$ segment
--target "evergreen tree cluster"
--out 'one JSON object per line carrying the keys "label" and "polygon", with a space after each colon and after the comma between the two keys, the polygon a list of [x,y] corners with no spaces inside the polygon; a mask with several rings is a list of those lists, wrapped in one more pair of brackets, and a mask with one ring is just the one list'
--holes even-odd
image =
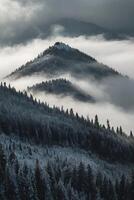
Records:
{"label": "evergreen tree cluster", "polygon": [[134,143],[132,131],[130,136],[125,135],[121,127],[115,131],[113,127],[110,127],[110,122],[107,123],[107,127],[103,126],[99,123],[98,116],[95,116],[95,120],[85,119],[84,117],[74,113],[73,109],[64,111],[65,110],[56,107],[50,108],[47,104],[39,102],[31,96],[29,97],[26,92],[24,93],[20,92],[16,92],[16,90],[9,85],[8,88],[5,83],[0,85],[0,132],[8,135],[13,134],[17,135],[21,138],[26,138],[30,141],[34,141],[38,144],[51,145],[58,145],[66,147],[77,147],[84,150],[93,152],[102,158],[106,160],[122,162],[134,162]]}
{"label": "evergreen tree cluster", "polygon": [[95,101],[95,100],[91,95],[87,94],[79,88],[72,84],[72,82],[71,82],[66,79],[65,79],[59,78],[61,79],[54,79],[44,82],[39,83],[27,88],[28,92],[32,92],[34,94],[40,92],[44,92],[58,95],[65,96],[70,96],[75,99],[79,101],[87,102],[91,102],[94,103]]}
{"label": "evergreen tree cluster", "polygon": [[51,160],[47,162],[44,168],[41,167],[39,160],[34,163],[34,167],[32,168],[25,163],[19,162],[16,154],[15,153],[15,148],[9,146],[10,150],[8,157],[2,145],[0,145],[0,199],[3,200],[59,200],[133,200],[134,190],[134,174],[132,171],[132,175],[129,179],[122,175],[121,179],[111,180],[106,177],[99,172],[96,175],[93,171],[90,165],[85,166],[82,162],[76,166],[72,166],[65,160],[61,160],[57,157],[54,161]]}

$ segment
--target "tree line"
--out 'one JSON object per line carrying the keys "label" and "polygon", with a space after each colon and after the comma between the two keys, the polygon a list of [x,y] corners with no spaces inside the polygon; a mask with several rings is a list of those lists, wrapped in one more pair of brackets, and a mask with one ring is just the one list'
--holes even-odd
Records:
{"label": "tree line", "polygon": [[8,135],[13,134],[18,135],[21,139],[26,138],[33,141],[37,144],[53,145],[57,145],[69,147],[77,147],[84,150],[88,152],[90,151],[98,155],[103,159],[112,161],[125,162],[134,162],[134,143],[132,131],[129,137],[124,133],[121,127],[116,130],[111,126],[109,121],[107,121],[107,126],[101,125],[99,122],[97,114],[94,120],[86,119],[82,116],[79,116],[78,113],[75,114],[72,109],[64,111],[64,109],[55,107],[51,108],[45,103],[38,102],[31,94],[30,98],[26,93],[18,92],[13,88],[11,86],[7,87],[5,83],[0,85],[0,91],[1,94],[0,99],[0,132]]}

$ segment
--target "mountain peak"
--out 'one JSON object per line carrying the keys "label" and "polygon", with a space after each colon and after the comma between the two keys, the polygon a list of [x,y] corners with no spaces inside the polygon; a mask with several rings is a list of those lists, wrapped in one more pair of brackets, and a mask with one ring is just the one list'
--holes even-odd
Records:
{"label": "mountain peak", "polygon": [[54,45],[54,47],[60,50],[68,50],[66,51],[71,50],[73,49],[68,45],[62,42],[56,42]]}
{"label": "mountain peak", "polygon": [[73,60],[79,62],[96,62],[96,60],[90,56],[70,46],[69,45],[62,42],[57,42],[52,46],[51,46],[46,50],[44,51],[43,56],[50,55],[56,56],[56,57],[68,60],[69,62],[69,60]]}

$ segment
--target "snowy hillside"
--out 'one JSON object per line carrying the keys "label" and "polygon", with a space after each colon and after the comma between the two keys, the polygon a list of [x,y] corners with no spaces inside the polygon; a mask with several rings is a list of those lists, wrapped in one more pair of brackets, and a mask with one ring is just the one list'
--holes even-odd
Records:
{"label": "snowy hillside", "polygon": [[129,137],[124,134],[122,128],[117,128],[117,132],[108,123],[106,127],[99,124],[99,121],[97,115],[94,120],[84,119],[83,116],[79,116],[78,113],[74,114],[73,109],[64,111],[63,108],[61,110],[55,107],[51,108],[46,104],[35,101],[32,96],[28,97],[26,93],[16,92],[14,88],[12,89],[5,86],[1,85],[0,90],[0,128],[3,132],[8,134],[12,132],[22,137],[30,139],[35,141],[38,143],[53,145],[68,146],[73,146],[78,147],[85,150],[90,150],[107,160],[118,161],[126,161],[133,162],[133,156],[132,152],[134,151],[133,142],[133,137]]}
{"label": "snowy hillside", "polygon": [[72,199],[79,200],[95,199],[93,200],[109,199],[109,190],[111,195],[110,200],[120,199],[121,195],[127,199],[132,200],[133,177],[132,173],[134,160],[133,156],[134,152],[134,140],[133,135],[126,136],[121,127],[116,131],[108,124],[106,128],[100,124],[96,115],[95,120],[85,119],[74,113],[72,109],[65,111],[55,107],[51,108],[46,104],[38,102],[32,96],[28,97],[26,93],[18,92],[9,85],[8,88],[5,83],[0,85],[0,173],[0,199],[7,200],[11,199],[28,200],[68,200]]}

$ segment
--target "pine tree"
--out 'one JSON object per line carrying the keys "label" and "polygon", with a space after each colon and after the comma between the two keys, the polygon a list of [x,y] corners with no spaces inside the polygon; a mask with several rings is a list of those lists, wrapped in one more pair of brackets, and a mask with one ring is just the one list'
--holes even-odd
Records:
{"label": "pine tree", "polygon": [[6,173],[5,184],[5,198],[6,196],[7,200],[12,199],[12,200],[16,200],[17,195],[16,190],[15,184],[14,183],[11,177],[8,169],[6,169]]}
{"label": "pine tree", "polygon": [[119,133],[119,127],[117,127],[116,132],[118,135]]}
{"label": "pine tree", "polygon": [[115,189],[111,181],[109,179],[108,190],[109,196],[109,200],[117,200],[117,198],[116,194]]}
{"label": "pine tree", "polygon": [[102,185],[100,189],[100,194],[103,199],[106,200],[109,198],[109,193],[108,188],[109,190],[108,185],[108,181],[106,177],[104,177]]}
{"label": "pine tree", "polygon": [[40,167],[38,159],[36,162],[35,173],[35,180],[36,186],[37,196],[39,200],[44,200],[45,198],[45,188],[42,176]]}
{"label": "pine tree", "polygon": [[123,131],[121,125],[120,127],[120,130],[119,131],[121,136],[123,133]]}
{"label": "pine tree", "polygon": [[86,179],[85,181],[86,176],[85,171],[85,167],[83,163],[81,162],[78,167],[78,173],[77,171],[78,175],[78,183],[77,181],[78,187],[78,191],[84,191],[85,187],[85,183]]}
{"label": "pine tree", "polygon": [[72,181],[72,186],[74,190],[77,190],[78,188],[78,176],[77,172],[76,167],[74,167],[72,172],[72,176],[71,181],[72,179],[71,183]]}
{"label": "pine tree", "polygon": [[134,196],[134,170],[132,173],[131,182],[129,188],[129,200],[133,200]]}
{"label": "pine tree", "polygon": [[101,173],[99,171],[96,177],[96,186],[99,190],[102,186],[102,182],[103,178]]}
{"label": "pine tree", "polygon": [[46,168],[46,172],[48,173],[50,181],[50,187],[52,191],[52,187],[53,188],[56,181],[55,178],[54,171],[50,163],[51,162],[48,162]]}
{"label": "pine tree", "polygon": [[0,200],[5,200],[6,196],[5,198],[5,187],[6,173],[6,168],[7,162],[6,157],[1,144],[0,145]]}
{"label": "pine tree", "polygon": [[133,133],[134,132],[130,131],[130,137],[133,138]]}
{"label": "pine tree", "polygon": [[94,123],[96,128],[99,128],[99,122],[97,114],[95,117],[95,122]]}
{"label": "pine tree", "polygon": [[70,110],[70,116],[73,117],[74,117],[74,113],[72,107]]}
{"label": "pine tree", "polygon": [[122,175],[121,180],[119,186],[119,197],[118,195],[119,199],[120,200],[126,200],[126,180],[124,175]]}
{"label": "pine tree", "polygon": [[119,198],[119,183],[118,179],[116,179],[115,186],[115,190],[117,197],[118,200]]}
{"label": "pine tree", "polygon": [[96,186],[94,180],[94,178],[91,167],[89,166],[91,165],[88,165],[87,170],[87,191],[86,191],[88,195],[88,199],[91,195],[91,199],[94,200],[96,200],[96,195],[97,191]]}
{"label": "pine tree", "polygon": [[56,190],[55,188],[56,192],[55,197],[54,195],[55,200],[67,200],[66,193],[63,183],[60,179],[57,185],[56,186]]}
{"label": "pine tree", "polygon": [[7,161],[6,162],[6,157],[1,144],[0,145],[0,184],[3,183],[3,182],[5,178],[5,173]]}
{"label": "pine tree", "polygon": [[18,176],[18,183],[19,195],[21,200],[29,200],[28,193],[28,181],[24,175],[22,170],[20,170],[20,172]]}
{"label": "pine tree", "polygon": [[111,129],[109,120],[107,120],[107,129],[110,130]]}

